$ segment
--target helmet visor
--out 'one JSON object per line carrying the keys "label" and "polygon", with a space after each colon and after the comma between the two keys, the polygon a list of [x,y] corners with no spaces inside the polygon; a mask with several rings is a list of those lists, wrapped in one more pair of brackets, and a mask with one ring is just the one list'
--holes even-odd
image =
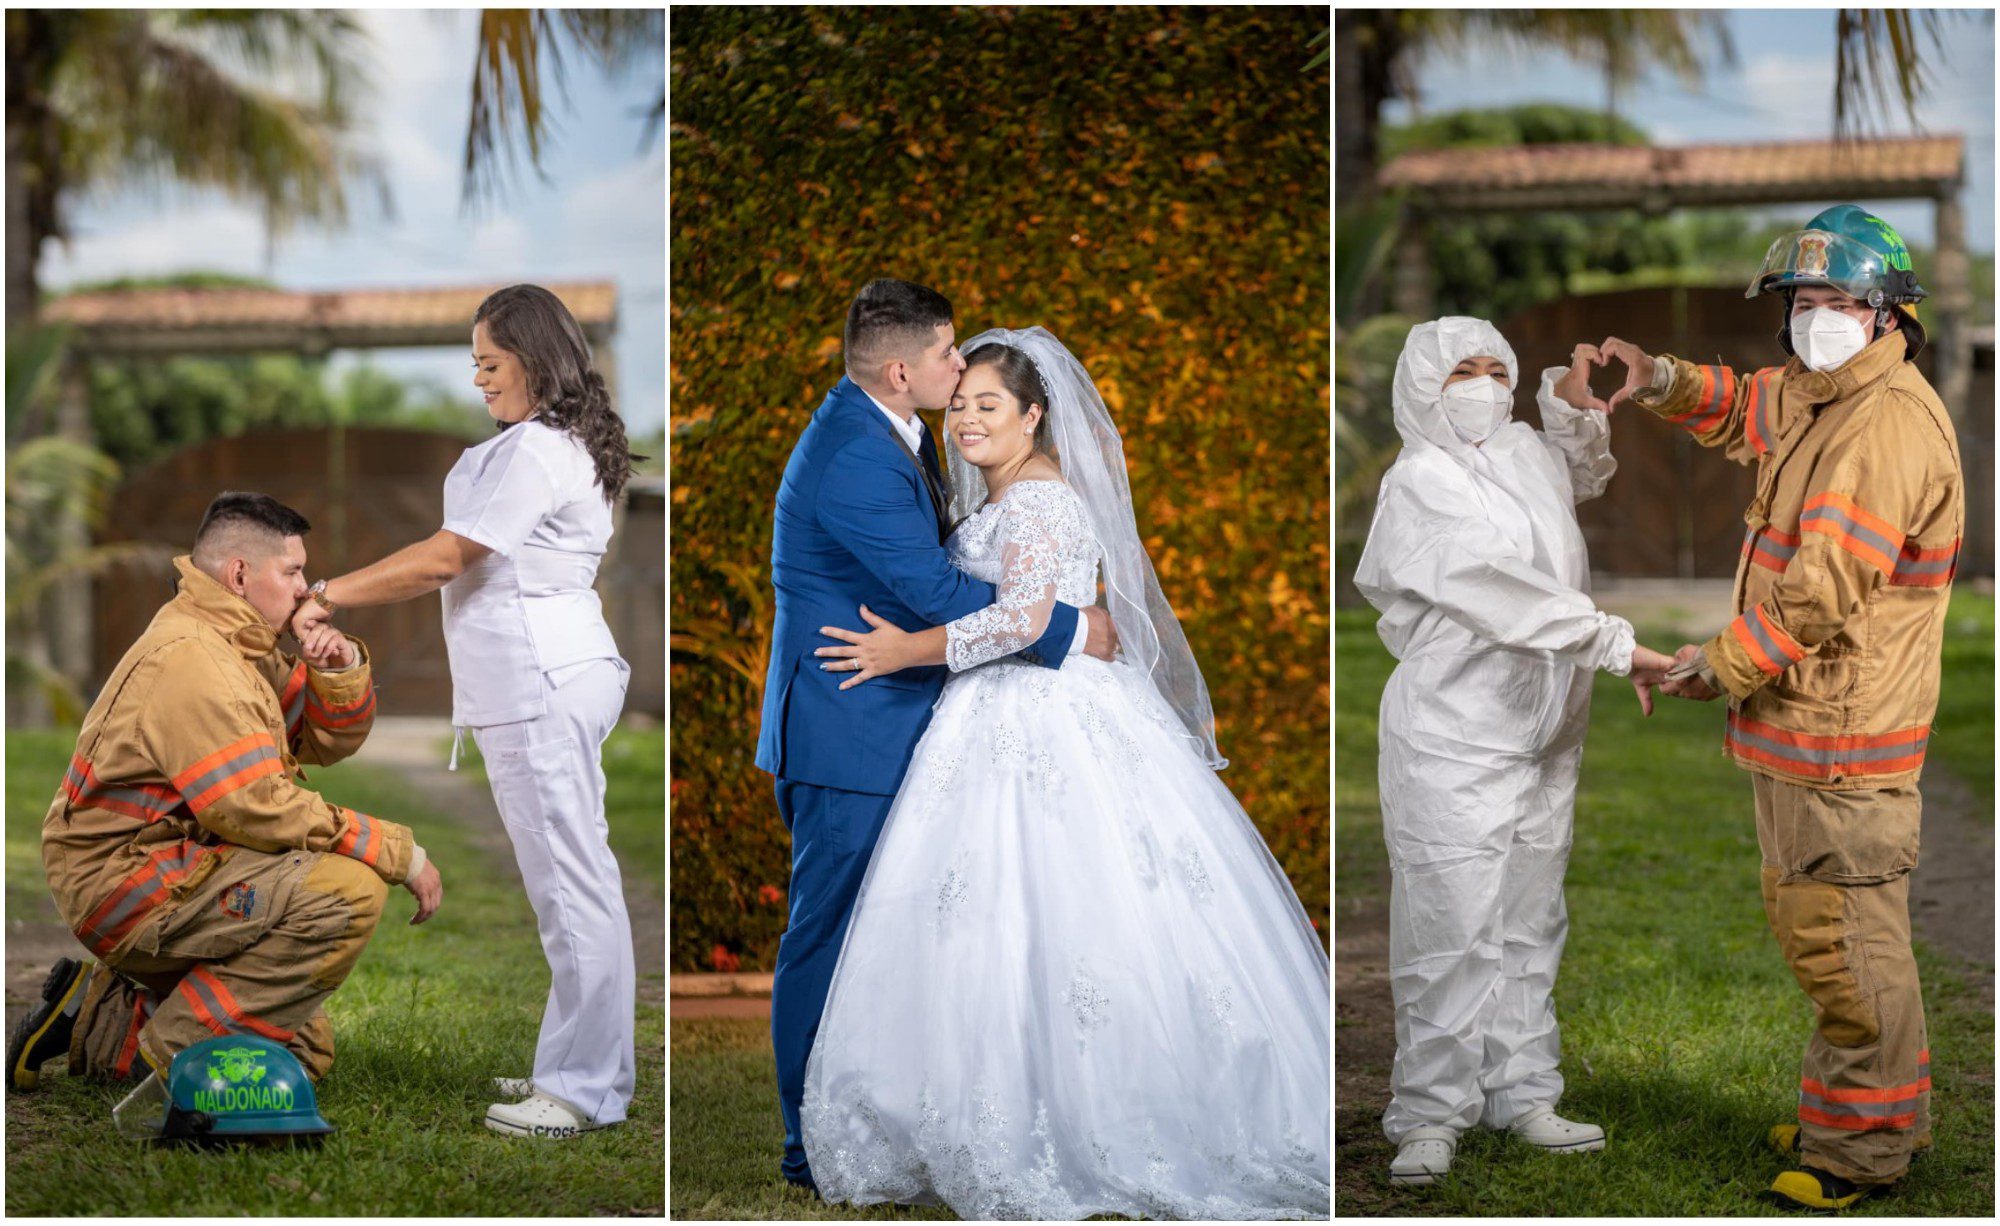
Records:
{"label": "helmet visor", "polygon": [[1891,271],[1885,258],[1860,242],[1843,235],[1821,230],[1801,230],[1782,236],[1772,243],[1758,272],[1744,293],[1746,298],[1806,285],[1826,285],[1879,308],[1889,299],[1886,291]]}

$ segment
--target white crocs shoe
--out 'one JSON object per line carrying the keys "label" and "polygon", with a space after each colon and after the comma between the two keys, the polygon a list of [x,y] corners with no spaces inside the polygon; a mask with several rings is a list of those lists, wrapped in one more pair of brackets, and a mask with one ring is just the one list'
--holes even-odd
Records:
{"label": "white crocs shoe", "polygon": [[1405,1134],[1390,1168],[1391,1185],[1413,1187],[1429,1185],[1447,1174],[1454,1157],[1458,1135],[1455,1130],[1440,1126],[1423,1126]]}
{"label": "white crocs shoe", "polygon": [[521,1078],[495,1077],[491,1079],[496,1092],[507,1097],[522,1098],[535,1093],[532,1078],[525,1077]]}
{"label": "white crocs shoe", "polygon": [[538,1091],[518,1103],[497,1103],[489,1106],[484,1123],[490,1129],[507,1135],[543,1139],[571,1139],[584,1132],[605,1126],[591,1122],[569,1104]]}
{"label": "white crocs shoe", "polygon": [[1542,1107],[1515,1121],[1508,1128],[1510,1134],[1547,1151],[1576,1153],[1602,1150],[1605,1146],[1605,1132],[1600,1126],[1570,1121],[1556,1114],[1553,1107]]}

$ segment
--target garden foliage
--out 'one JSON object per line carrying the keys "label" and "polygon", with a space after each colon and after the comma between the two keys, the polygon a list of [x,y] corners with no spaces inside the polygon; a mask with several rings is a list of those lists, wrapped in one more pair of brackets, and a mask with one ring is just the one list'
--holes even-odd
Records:
{"label": "garden foliage", "polygon": [[672,810],[673,963],[676,969],[769,968],[785,923],[789,848],[767,778],[753,764],[770,607],[766,570],[775,487],[795,438],[841,373],[840,335],[848,300],[870,278],[892,275],[933,285],[953,300],[961,338],[993,326],[1046,325],[1087,364],[1122,429],[1140,527],[1213,691],[1226,775],[1324,932],[1328,905],[1328,80],[1325,66],[1308,67],[1325,10],[1282,8],[878,8],[700,9],[673,27]]}

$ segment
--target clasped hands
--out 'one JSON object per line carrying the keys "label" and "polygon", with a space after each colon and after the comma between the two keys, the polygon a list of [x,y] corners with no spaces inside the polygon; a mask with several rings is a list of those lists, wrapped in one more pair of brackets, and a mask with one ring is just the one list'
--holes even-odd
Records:
{"label": "clasped hands", "polygon": [[[1574,348],[1570,368],[1553,386],[1553,394],[1576,409],[1611,413],[1628,400],[1635,392],[1652,384],[1656,371],[1656,360],[1632,343],[1611,336],[1599,345],[1579,344]],[[1614,359],[1626,367],[1624,384],[1612,394],[1608,402],[1596,396],[1589,384],[1591,368],[1605,366]]]}
{"label": "clasped hands", "polygon": [[1697,644],[1686,644],[1671,657],[1640,645],[1634,647],[1629,678],[1634,687],[1645,715],[1650,716],[1653,709],[1652,690],[1656,688],[1671,696],[1702,702],[1711,701],[1721,695],[1707,684],[1698,673],[1669,679],[1669,671],[1693,660],[1701,649]]}
{"label": "clasped hands", "polygon": [[302,656],[315,669],[344,669],[357,663],[358,655],[351,641],[331,624],[329,610],[309,597],[300,602],[291,617],[289,628],[299,643]]}

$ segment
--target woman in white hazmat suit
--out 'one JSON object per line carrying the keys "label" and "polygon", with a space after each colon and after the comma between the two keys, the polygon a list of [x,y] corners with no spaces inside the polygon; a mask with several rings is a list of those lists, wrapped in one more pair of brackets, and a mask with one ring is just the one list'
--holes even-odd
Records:
{"label": "woman in white hazmat suit", "polygon": [[1629,622],[1597,610],[1589,597],[1587,552],[1573,506],[1602,492],[1614,471],[1605,405],[1589,393],[1586,371],[1603,360],[1591,346],[1578,346],[1573,367],[1546,370],[1538,396],[1546,431],[1509,419],[1518,369],[1509,343],[1483,319],[1448,317],[1413,328],[1396,368],[1393,417],[1406,446],[1385,477],[1355,583],[1381,614],[1377,630],[1399,664],[1384,691],[1380,711],[1379,792],[1392,875],[1390,974],[1396,1010],[1397,1050],[1384,1131],[1399,1146],[1391,1181],[1427,1185],[1448,1169],[1462,1130],[1481,1123],[1550,1150],[1578,1152],[1603,1148],[1603,1129],[1566,1120],[1553,1111],[1562,1088],[1552,990],[1568,924],[1562,890],[1594,669],[1631,676],[1645,710],[1672,659],[1637,645]]}

